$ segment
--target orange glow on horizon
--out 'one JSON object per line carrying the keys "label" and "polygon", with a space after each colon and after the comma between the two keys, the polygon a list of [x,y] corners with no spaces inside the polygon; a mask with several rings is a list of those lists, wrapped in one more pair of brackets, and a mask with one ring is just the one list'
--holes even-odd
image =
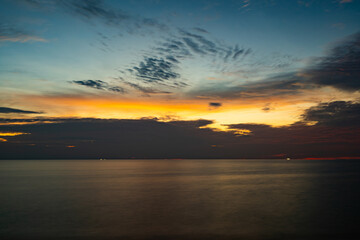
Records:
{"label": "orange glow on horizon", "polygon": [[[45,113],[37,116],[47,118],[89,118],[112,119],[129,119],[156,118],[161,121],[182,120],[192,120],[205,119],[214,121],[213,124],[206,126],[223,131],[231,131],[224,125],[231,124],[245,123],[260,124],[267,124],[273,126],[280,126],[289,125],[300,120],[304,110],[316,105],[321,101],[331,100],[335,96],[339,99],[348,100],[352,100],[360,95],[354,94],[351,95],[337,91],[331,88],[323,88],[318,90],[306,91],[298,95],[257,97],[251,98],[240,98],[236,99],[226,98],[195,97],[191,99],[186,97],[176,96],[159,97],[159,96],[148,97],[140,96],[136,98],[127,96],[110,94],[104,95],[49,95],[23,95],[18,97],[22,99],[21,106],[14,106],[19,108],[32,109],[35,105],[37,110]],[[210,102],[217,102],[221,104],[217,107],[210,106]],[[11,123],[12,124],[29,124],[27,123]],[[1,125],[9,125],[10,123],[2,123]],[[262,110],[268,108],[270,110]]]}
{"label": "orange glow on horizon", "polygon": [[[225,124],[244,123],[248,122],[255,123],[263,123],[273,125],[288,125],[298,120],[297,116],[301,114],[300,106],[295,107],[279,100],[274,111],[266,112],[262,110],[264,103],[256,101],[252,102],[224,99],[220,101],[222,105],[216,108],[209,106],[209,102],[216,102],[216,100],[202,99],[144,99],[120,99],[98,98],[66,97],[51,97],[33,96],[26,100],[31,100],[32,104],[36,104],[41,109],[50,109],[40,116],[58,117],[101,118],[134,119],[138,119],[146,117],[155,117],[163,121],[175,120],[189,120],[206,119],[215,121],[214,127],[223,130],[227,128],[220,125]],[[303,108],[310,106],[311,105],[307,104],[302,107]]]}

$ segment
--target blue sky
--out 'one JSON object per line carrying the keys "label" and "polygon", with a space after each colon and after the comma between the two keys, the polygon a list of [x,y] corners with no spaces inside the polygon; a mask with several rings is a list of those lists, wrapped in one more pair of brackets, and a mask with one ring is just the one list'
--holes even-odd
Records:
{"label": "blue sky", "polygon": [[[140,61],[145,54],[152,56],[158,42],[170,37],[179,38],[178,29],[195,33],[199,33],[195,28],[207,30],[205,37],[229,47],[239,46],[252,49],[252,55],[243,63],[230,67],[227,62],[227,70],[235,72],[239,69],[252,70],[248,65],[259,64],[265,76],[273,73],[290,71],[297,67],[301,67],[308,58],[322,56],[330,44],[356,32],[359,28],[359,3],[355,1],[350,2],[332,1],[163,1],[102,1],[89,1],[94,6],[100,5],[107,13],[123,14],[126,19],[119,19],[109,22],[108,16],[95,13],[78,11],[75,7],[86,7],[85,3],[75,6],[69,1],[2,1],[2,24],[25,32],[33,38],[23,42],[1,41],[1,56],[8,56],[1,59],[1,65],[8,70],[28,71],[22,78],[44,78],[50,81],[67,81],[85,78],[119,77],[116,70]],[[203,81],[207,77],[220,72],[211,62],[217,60],[201,55],[186,59],[181,65],[186,65],[180,70],[192,81]],[[289,66],[279,70],[274,65],[286,62]],[[14,76],[1,74],[2,79]],[[144,19],[149,20],[150,24],[144,24]],[[194,66],[193,71],[189,65]],[[71,70],[71,74],[65,73]],[[294,62],[289,62],[289,58]]]}

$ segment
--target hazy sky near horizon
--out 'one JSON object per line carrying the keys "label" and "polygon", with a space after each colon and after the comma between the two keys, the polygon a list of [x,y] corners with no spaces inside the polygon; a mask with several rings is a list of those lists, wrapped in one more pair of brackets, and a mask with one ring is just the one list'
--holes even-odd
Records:
{"label": "hazy sky near horizon", "polygon": [[[254,131],[268,131],[260,126],[275,130],[291,128],[300,124],[306,128],[324,124],[334,132],[340,127],[353,126],[359,117],[360,61],[360,2],[356,0],[315,1],[311,0],[286,1],[276,0],[204,1],[173,1],[151,0],[147,1],[53,0],[0,0],[0,115],[3,127],[2,144],[13,144],[22,137],[31,138],[33,130],[16,129],[20,123],[28,122],[44,124],[59,124],[58,119],[71,122],[87,118],[93,123],[99,123],[97,119],[118,119],[121,126],[121,119],[131,119],[143,126],[144,121],[155,121],[160,124],[187,122],[196,130],[208,128],[215,134],[230,134],[247,137],[256,135]],[[337,116],[336,124],[325,122],[328,116]],[[224,145],[219,139],[217,144],[208,144],[211,149]],[[287,154],[279,150],[264,157]],[[65,147],[76,148],[76,143],[62,143]],[[26,144],[39,144],[28,138]],[[207,123],[193,124],[202,118]],[[357,137],[358,129],[349,131]],[[345,156],[340,150],[334,155]],[[9,132],[20,132],[15,134],[9,136]]]}

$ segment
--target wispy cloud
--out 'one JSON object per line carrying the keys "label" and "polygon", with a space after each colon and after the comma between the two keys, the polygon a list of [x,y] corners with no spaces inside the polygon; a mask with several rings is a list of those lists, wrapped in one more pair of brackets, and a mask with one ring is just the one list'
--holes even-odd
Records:
{"label": "wispy cloud", "polygon": [[181,76],[177,73],[173,71],[174,65],[174,63],[165,60],[161,58],[160,59],[154,58],[145,58],[144,61],[140,62],[139,66],[135,66],[132,70],[134,71],[136,76],[146,81],[147,82],[157,82],[171,79],[175,79]]}
{"label": "wispy cloud", "polygon": [[331,86],[340,89],[350,91],[355,91],[360,90],[360,33],[356,33],[338,44],[335,47],[331,48],[327,56],[320,58],[319,63],[312,67],[303,70],[301,74],[309,81],[316,84],[324,86]]}
{"label": "wispy cloud", "polygon": [[235,65],[243,60],[248,55],[253,51],[249,48],[241,48],[237,45],[231,47],[210,38],[209,37],[207,32],[197,30],[200,34],[193,33],[182,29],[178,29],[177,33],[173,34],[159,42],[149,51],[143,56],[143,60],[134,66],[126,70],[138,79],[144,82],[158,84],[160,83],[166,85],[174,87],[184,87],[188,85],[182,77],[180,73],[181,67],[187,60],[204,59],[204,62],[211,62],[212,65],[215,62],[222,63],[222,69],[228,66],[227,62],[231,60],[232,64]]}
{"label": "wispy cloud", "polygon": [[101,80],[75,80],[69,82],[72,83],[79,85],[85,86],[91,88],[102,90],[110,91],[120,93],[125,93],[125,92],[124,88],[117,86],[110,85],[110,84]]}
{"label": "wispy cloud", "polygon": [[126,29],[129,34],[137,33],[148,28],[153,28],[158,30],[165,31],[168,29],[167,25],[159,22],[155,19],[151,18],[135,16],[122,10],[118,8],[113,8],[107,5],[106,1],[98,0],[76,1],[78,0],[62,0],[57,2],[60,6],[67,10],[74,16],[78,16],[87,21],[93,22],[98,22],[110,26],[118,28]]}
{"label": "wispy cloud", "polygon": [[189,96],[194,96],[202,98],[205,97],[227,98],[230,99],[239,98],[248,99],[265,98],[269,98],[274,96],[287,95],[293,95],[297,94],[304,89],[313,88],[314,86],[302,83],[302,79],[291,72],[290,74],[286,74],[277,76],[261,81],[239,85],[235,85],[231,82],[221,82],[208,86],[204,86],[200,89],[196,89],[189,92]]}
{"label": "wispy cloud", "polygon": [[128,33],[132,34],[140,32],[148,28],[152,28],[163,31],[167,31],[167,25],[158,22],[156,19],[138,16],[133,15],[119,8],[115,8],[107,4],[107,1],[99,0],[86,0],[82,1],[74,0],[18,0],[28,6],[45,11],[62,9],[75,17],[78,17],[91,24],[98,23],[124,30]]}
{"label": "wispy cloud", "polygon": [[157,90],[149,87],[145,87],[138,84],[126,81],[123,81],[123,83],[139,91],[145,95],[146,96],[148,96],[154,94],[156,95],[161,94],[172,94],[172,92],[166,91]]}
{"label": "wispy cloud", "polygon": [[193,90],[187,94],[191,96],[208,97],[235,98],[267,98],[272,96],[287,95],[293,95],[301,93],[305,90],[316,89],[323,87],[328,86],[344,91],[353,92],[360,90],[360,32],[348,37],[331,48],[324,57],[318,57],[315,63],[293,72],[279,74],[266,78],[261,81],[240,84],[236,85],[232,82],[221,82],[207,86],[202,86],[202,88]]}
{"label": "wispy cloud", "polygon": [[201,33],[210,33],[208,31],[202,28],[198,27],[196,27],[192,28],[196,31],[197,31]]}
{"label": "wispy cloud", "polygon": [[21,43],[30,42],[47,42],[47,40],[38,36],[33,35],[26,31],[15,26],[8,24],[0,24],[0,42],[6,42],[4,41],[13,42],[23,42]]}
{"label": "wispy cloud", "polygon": [[120,9],[116,10],[107,7],[103,1],[99,0],[88,0],[84,1],[68,0],[59,0],[59,4],[67,9],[69,9],[73,14],[78,15],[88,20],[98,19],[98,20],[102,21],[106,24],[111,25],[118,25],[131,17]]}

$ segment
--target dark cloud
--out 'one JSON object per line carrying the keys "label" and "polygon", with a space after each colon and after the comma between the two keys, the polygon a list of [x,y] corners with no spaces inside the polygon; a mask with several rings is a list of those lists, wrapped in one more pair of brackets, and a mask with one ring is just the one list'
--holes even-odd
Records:
{"label": "dark cloud", "polygon": [[140,62],[139,66],[133,67],[132,69],[135,73],[135,74],[139,79],[144,81],[147,82],[163,82],[179,78],[180,76],[181,75],[174,71],[175,66],[173,62],[164,60],[163,58],[145,58],[144,61]]}
{"label": "dark cloud", "polygon": [[[147,53],[144,58],[138,65],[131,68],[128,71],[146,82],[163,82],[167,81],[171,86],[171,82],[180,77],[180,74],[176,71],[183,62],[188,59],[202,58],[206,57],[212,59],[212,62],[219,60],[225,63],[230,56],[233,62],[241,61],[243,57],[251,53],[251,49],[241,48],[237,46],[233,47],[226,46],[204,36],[180,29],[178,31],[174,36],[169,37],[158,43],[156,47],[154,47],[152,52]],[[188,86],[182,81],[173,84],[179,86]],[[227,57],[224,55],[230,55]]]}
{"label": "dark cloud", "polygon": [[219,51],[220,49],[215,42],[212,41],[208,39],[203,36],[195,34],[182,30],[180,30],[180,34],[184,36],[183,41],[194,51],[201,54],[210,53],[215,53]]}
{"label": "dark cloud", "polygon": [[244,53],[244,49],[236,49],[234,54],[233,55],[233,59],[236,59],[240,54]]}
{"label": "dark cloud", "polygon": [[[9,137],[4,137],[9,141],[0,143],[1,158],[48,158],[144,158],[273,158],[279,156],[288,156],[294,158],[317,157],[360,157],[360,126],[353,121],[359,118],[358,103],[344,102],[333,102],[313,107],[304,112],[303,120],[292,125],[279,127],[274,127],[264,124],[236,124],[228,125],[229,132],[216,131],[207,127],[212,121],[208,120],[180,121],[173,120],[162,122],[157,119],[140,119],[136,120],[120,119],[66,118],[0,119],[0,132],[23,132],[28,134]],[[333,118],[328,115],[335,112],[334,117],[330,122],[325,118]],[[318,122],[312,125],[307,124],[309,120]],[[25,124],[10,124],[21,122]],[[338,109],[345,106],[345,110]],[[75,148],[66,148],[70,145]]]}
{"label": "dark cloud", "polygon": [[[273,96],[301,94],[304,90],[319,88],[325,86],[331,86],[338,89],[348,91],[358,91],[360,88],[360,32],[347,38],[331,49],[325,57],[317,58],[317,61],[311,65],[297,71],[275,75],[267,78],[261,81],[245,84],[241,84],[234,86],[232,82],[230,84],[224,83],[220,83],[209,86],[204,86],[200,89],[189,93],[190,96],[232,98],[267,98]],[[240,55],[244,56],[252,51],[241,49],[237,47],[228,50],[224,54],[224,61],[234,58],[238,58]],[[283,56],[290,61],[296,61],[289,56]]]}
{"label": "dark cloud", "polygon": [[157,52],[154,54],[164,54],[169,55],[171,56],[179,61],[178,59],[180,59],[192,56],[189,49],[188,48],[183,42],[173,39],[168,39],[164,42],[160,43],[158,47],[156,48]]}
{"label": "dark cloud", "polygon": [[222,103],[218,102],[210,102],[209,105],[210,107],[214,107],[217,108],[222,106]]}
{"label": "dark cloud", "polygon": [[327,86],[331,86],[340,89],[350,91],[356,91],[360,89],[360,33],[356,33],[340,43],[336,46],[331,49],[328,56],[321,58],[320,63],[311,68],[304,71],[306,77],[313,83],[320,85]]}
{"label": "dark cloud", "polygon": [[360,103],[356,102],[346,101],[333,101],[335,102],[322,103],[314,107],[308,108],[302,116],[304,120],[311,122],[316,121],[318,125],[341,126],[360,126]]}
{"label": "dark cloud", "polygon": [[204,52],[200,46],[198,46],[200,45],[191,39],[189,38],[183,38],[183,40],[188,47],[194,52],[200,54],[205,54],[205,50]]}
{"label": "dark cloud", "polygon": [[183,37],[184,43],[188,46],[190,50],[197,54],[208,55],[212,55],[215,57],[219,57],[215,55],[217,54],[220,56],[225,56],[223,60],[226,61],[231,55],[233,61],[239,60],[239,56],[245,56],[251,53],[252,50],[249,48],[239,48],[237,44],[235,47],[226,46],[217,42],[218,41],[211,40],[207,37],[189,32],[182,29],[180,29],[179,32]]}
{"label": "dark cloud", "polygon": [[[0,131],[10,131],[25,132],[30,134],[7,138],[8,142],[0,143],[1,158],[86,158],[129,158],[133,157],[140,158],[160,158],[199,157],[210,156],[213,151],[211,145],[217,144],[220,139],[226,136],[236,139],[233,135],[228,133],[217,133],[205,127],[212,122],[207,120],[189,121],[182,121],[160,122],[155,119],[125,120],[104,119],[36,119],[43,121],[35,124],[6,126],[0,124]],[[0,119],[0,122],[9,122],[5,119]],[[67,148],[68,145],[75,146],[74,148]],[[19,121],[15,119],[11,121]]]}
{"label": "dark cloud", "polygon": [[43,112],[41,112],[29,111],[25,110],[10,108],[4,107],[0,107],[0,113],[15,113],[30,114],[39,114]]}
{"label": "dark cloud", "polygon": [[175,57],[171,56],[166,56],[166,59],[174,63],[179,63],[179,62]]}
{"label": "dark cloud", "polygon": [[202,28],[196,27],[193,28],[193,29],[201,33],[210,33],[208,31]]}
{"label": "dark cloud", "polygon": [[303,121],[289,126],[275,127],[263,124],[235,124],[227,126],[232,130],[247,133],[242,138],[246,138],[243,148],[247,145],[249,153],[256,155],[255,150],[257,148],[259,152],[258,154],[263,153],[264,155],[278,157],[281,153],[285,156],[297,158],[316,157],[358,157],[360,153],[358,146],[360,143],[360,127],[343,125],[335,126],[325,125],[321,123],[313,125],[306,125]]}
{"label": "dark cloud", "polygon": [[274,110],[274,109],[271,105],[271,103],[266,103],[264,107],[262,109],[263,111],[268,112],[272,110]]}
{"label": "dark cloud", "polygon": [[101,90],[105,90],[115,92],[121,93],[125,93],[125,90],[121,87],[117,86],[113,86],[109,84],[106,82],[99,80],[75,80],[69,82],[72,83],[88,87]]}
{"label": "dark cloud", "polygon": [[288,74],[285,74],[266,79],[265,81],[256,82],[252,83],[244,84],[237,86],[233,86],[232,84],[220,83],[213,85],[209,87],[204,86],[203,89],[197,90],[189,93],[191,96],[206,97],[235,98],[247,98],[251,99],[260,98],[268,98],[274,96],[288,95],[292,95],[299,94],[302,90],[307,89],[314,88],[314,86],[303,83],[301,78],[292,73]]}

